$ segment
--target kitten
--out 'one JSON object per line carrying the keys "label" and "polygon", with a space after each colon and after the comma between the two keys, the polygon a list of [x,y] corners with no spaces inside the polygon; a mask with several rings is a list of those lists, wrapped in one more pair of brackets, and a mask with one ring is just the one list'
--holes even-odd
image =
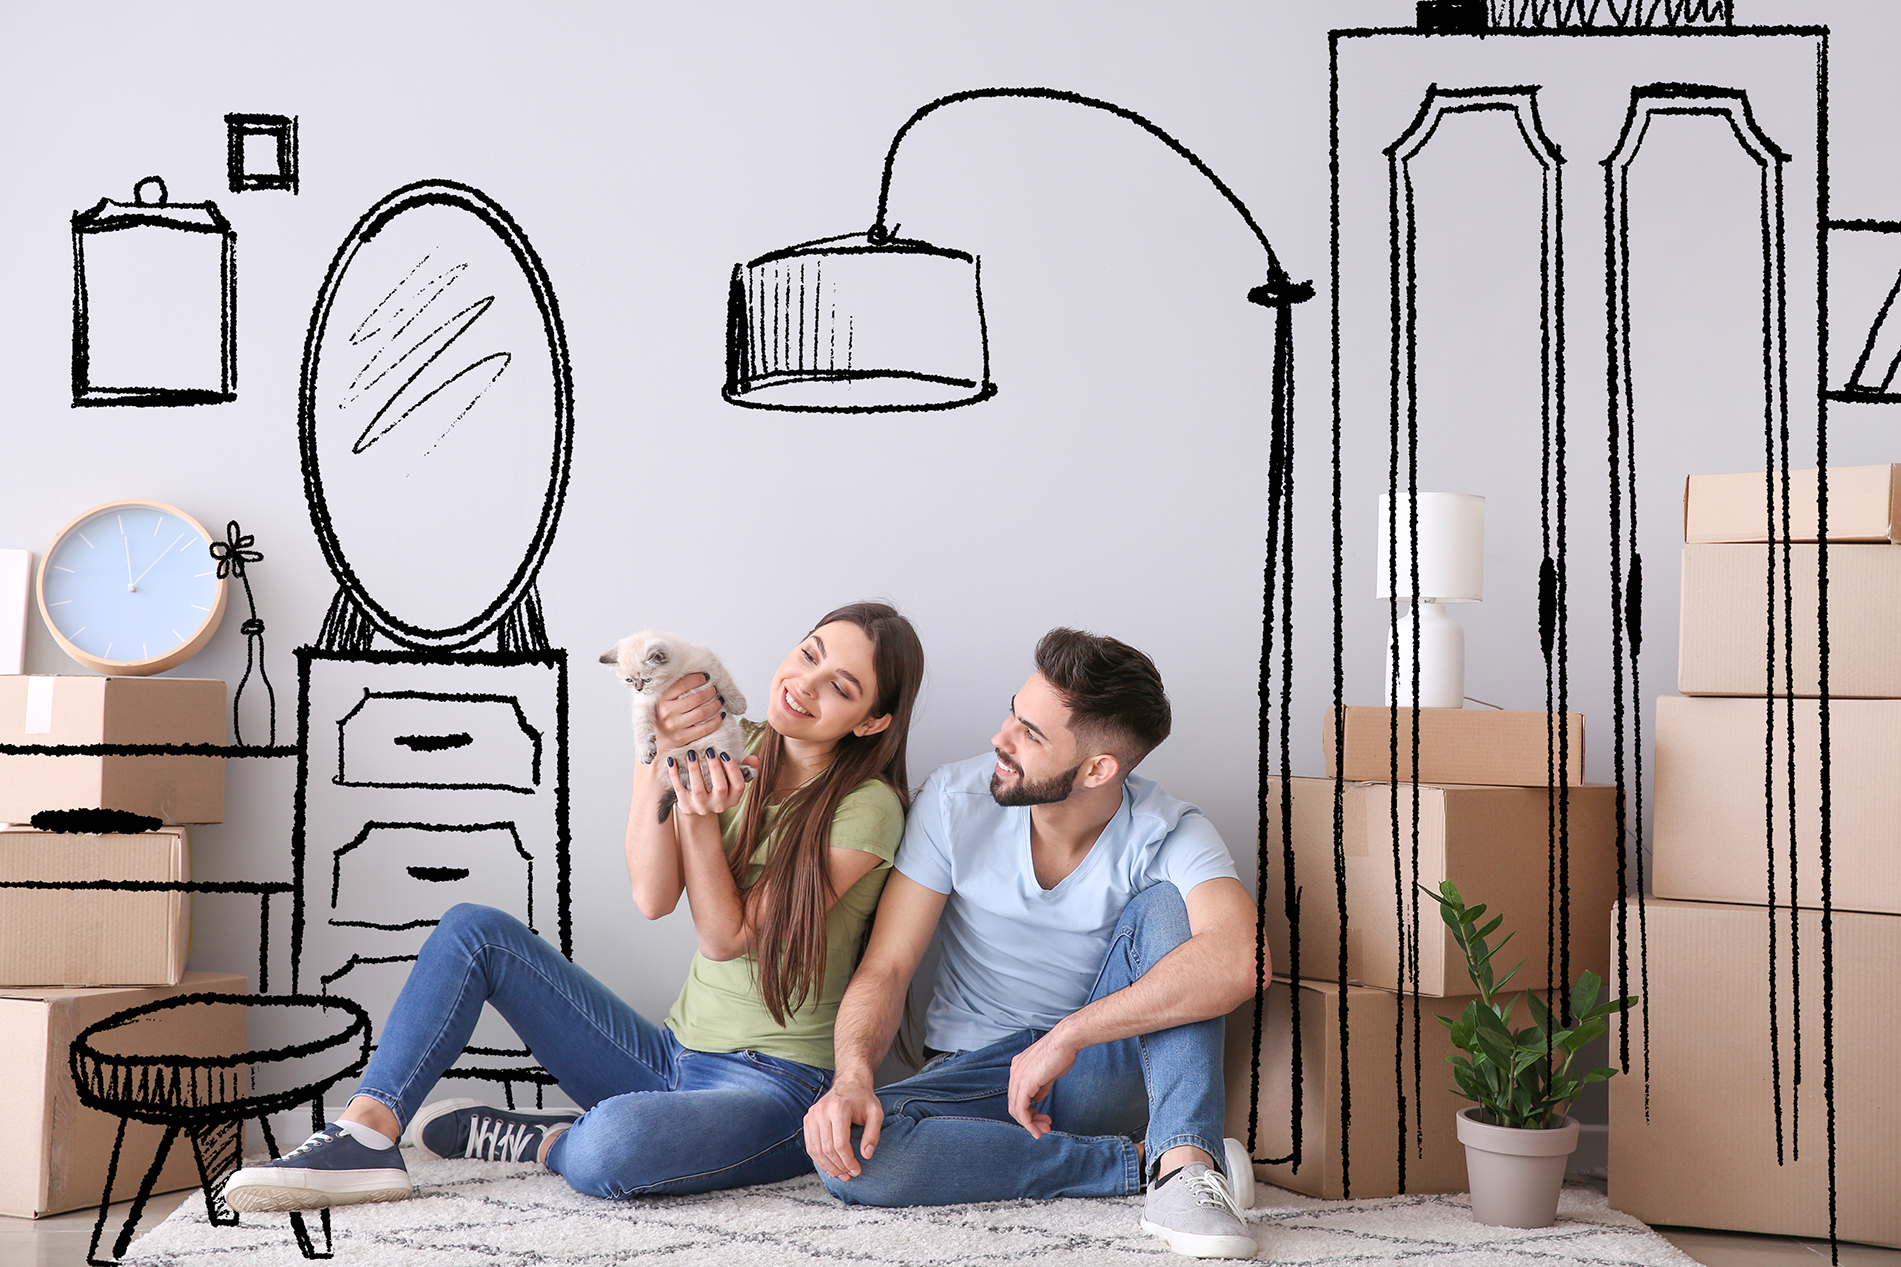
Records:
{"label": "kitten", "polygon": [[[720,727],[697,742],[694,750],[703,754],[705,749],[734,754],[735,765],[746,744],[740,720],[748,704],[717,656],[708,648],[663,631],[651,630],[626,636],[599,657],[601,663],[610,666],[632,690],[632,711],[637,753],[642,764],[651,764],[659,757],[672,757],[685,782],[699,763],[687,761],[687,748],[658,752],[653,712],[660,697],[681,678],[703,672],[710,676],[712,687],[724,700],[725,717]],[[670,786],[661,799],[657,815],[664,824],[677,798]],[[749,781],[755,773],[751,767],[740,766],[744,778]]]}

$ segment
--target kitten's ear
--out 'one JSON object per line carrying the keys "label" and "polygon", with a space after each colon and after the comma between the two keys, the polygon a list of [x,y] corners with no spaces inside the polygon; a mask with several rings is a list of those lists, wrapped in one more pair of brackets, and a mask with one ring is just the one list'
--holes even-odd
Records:
{"label": "kitten's ear", "polygon": [[599,663],[603,664],[612,665],[618,662],[618,654],[616,648],[611,648],[599,656]]}

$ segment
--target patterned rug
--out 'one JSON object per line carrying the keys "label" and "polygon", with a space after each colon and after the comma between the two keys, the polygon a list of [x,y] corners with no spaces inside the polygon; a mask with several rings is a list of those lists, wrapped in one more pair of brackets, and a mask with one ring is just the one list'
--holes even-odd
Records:
{"label": "patterned rug", "polygon": [[[1139,1229],[1141,1198],[1007,1202],[902,1210],[842,1206],[812,1177],[732,1192],[614,1202],[575,1194],[559,1177],[532,1168],[418,1158],[411,1152],[408,1163],[419,1194],[406,1202],[348,1207],[333,1213],[336,1267],[523,1267],[554,1263],[733,1267],[957,1267],[1033,1263],[1041,1267],[1100,1267],[1104,1264],[1184,1262]],[[1579,1186],[1566,1189],[1555,1227],[1526,1231],[1477,1226],[1463,1196],[1419,1196],[1327,1203],[1260,1184],[1255,1208],[1246,1213],[1267,1263],[1292,1265],[1349,1262],[1361,1267],[1434,1261],[1459,1267],[1556,1267],[1560,1265],[1694,1267],[1693,1261],[1630,1216],[1608,1209],[1602,1192]],[[131,1247],[124,1262],[149,1267],[304,1267],[286,1215],[246,1214],[238,1227],[210,1227],[202,1200],[193,1197]]]}

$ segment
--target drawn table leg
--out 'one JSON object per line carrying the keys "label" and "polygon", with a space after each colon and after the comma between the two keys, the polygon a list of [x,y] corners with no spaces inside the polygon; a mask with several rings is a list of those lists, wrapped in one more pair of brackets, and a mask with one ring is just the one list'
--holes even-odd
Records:
{"label": "drawn table leg", "polygon": [[238,1223],[238,1215],[222,1200],[222,1189],[225,1181],[242,1166],[243,1122],[238,1120],[222,1122],[188,1131],[203,1187],[209,1221],[216,1226],[232,1226]]}
{"label": "drawn table leg", "polygon": [[88,1263],[95,1267],[114,1267],[127,1250],[174,1141],[181,1128],[176,1125],[167,1126],[157,1148],[155,1156],[143,1179],[108,1259],[102,1259],[97,1256],[98,1245],[107,1217],[127,1120],[122,1116],[104,1190],[100,1210],[88,1251]]}

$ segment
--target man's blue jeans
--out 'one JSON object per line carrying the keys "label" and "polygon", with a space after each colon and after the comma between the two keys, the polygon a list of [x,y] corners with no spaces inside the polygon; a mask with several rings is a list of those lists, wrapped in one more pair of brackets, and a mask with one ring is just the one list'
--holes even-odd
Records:
{"label": "man's blue jeans", "polygon": [[811,1171],[802,1135],[803,1114],[831,1086],[831,1071],[755,1052],[705,1053],[683,1048],[668,1029],[646,1020],[514,917],[489,907],[461,904],[448,911],[427,940],[389,1017],[358,1092],[385,1104],[406,1125],[445,1071],[458,1058],[486,1002],[492,1004],[585,1114],[550,1146],[546,1164],[581,1192],[613,1199],[646,1193],[691,1193],[781,1180]]}
{"label": "man's blue jeans", "polygon": [[[1223,1017],[1085,1048],[1037,1109],[1050,1115],[1053,1129],[1036,1139],[1007,1113],[1010,1061],[1044,1033],[1026,1029],[981,1049],[956,1053],[915,1076],[877,1090],[886,1114],[873,1157],[848,1181],[820,1173],[828,1190],[846,1202],[880,1206],[930,1205],[1023,1198],[1126,1195],[1140,1191],[1144,1179],[1133,1136],[1145,1132],[1149,1162],[1176,1145],[1199,1146],[1222,1167],[1225,1096],[1222,1075]],[[1190,936],[1185,903],[1174,885],[1157,884],[1135,896],[1120,915],[1090,1002],[1124,988]],[[861,1144],[861,1131],[854,1130],[854,1150]]]}

